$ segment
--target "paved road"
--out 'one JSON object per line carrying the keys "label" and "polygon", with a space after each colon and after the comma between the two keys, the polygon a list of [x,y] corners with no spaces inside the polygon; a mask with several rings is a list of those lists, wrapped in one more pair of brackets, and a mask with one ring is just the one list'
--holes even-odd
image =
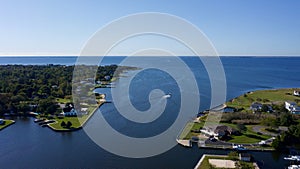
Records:
{"label": "paved road", "polygon": [[259,132],[265,135],[267,135],[275,137],[278,135],[280,135],[275,133],[264,131],[263,128],[267,128],[265,126],[257,125],[255,126],[252,127],[252,128],[254,132]]}

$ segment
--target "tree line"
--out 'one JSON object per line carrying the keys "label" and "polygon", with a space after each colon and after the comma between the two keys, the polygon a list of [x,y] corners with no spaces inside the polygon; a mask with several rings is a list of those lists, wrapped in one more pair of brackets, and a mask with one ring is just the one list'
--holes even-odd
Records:
{"label": "tree line", "polygon": [[[0,65],[0,117],[6,113],[9,114],[25,114],[30,111],[32,111],[47,114],[54,114],[62,111],[56,103],[56,98],[70,98],[72,91],[72,78],[74,66],[56,65],[48,64],[50,65]],[[115,74],[118,75],[127,70],[132,69],[131,67],[112,65],[107,66],[99,66],[96,76],[95,81],[110,80],[104,77],[107,76],[111,77]]]}

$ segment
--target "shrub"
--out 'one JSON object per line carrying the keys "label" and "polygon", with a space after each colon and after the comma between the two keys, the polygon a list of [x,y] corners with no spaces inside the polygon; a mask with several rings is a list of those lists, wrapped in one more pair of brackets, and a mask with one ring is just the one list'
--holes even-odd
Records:
{"label": "shrub", "polygon": [[64,127],[62,128],[66,127],[66,124],[63,120],[61,123],[61,127]]}
{"label": "shrub", "polygon": [[66,125],[67,128],[71,128],[72,124],[69,120]]}

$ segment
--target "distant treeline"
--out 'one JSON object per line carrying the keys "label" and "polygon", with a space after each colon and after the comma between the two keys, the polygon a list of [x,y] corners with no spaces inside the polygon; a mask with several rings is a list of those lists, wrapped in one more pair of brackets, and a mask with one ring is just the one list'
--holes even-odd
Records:
{"label": "distant treeline", "polygon": [[[56,103],[56,98],[70,98],[72,90],[72,81],[74,66],[52,65],[0,65],[0,116],[6,113],[9,114],[23,114],[32,111],[48,114],[54,114],[62,111]],[[128,67],[113,65],[107,66],[99,66],[95,80],[95,82],[109,80],[107,77],[112,77],[117,69],[118,70],[117,75],[127,70],[133,69],[132,67]]]}

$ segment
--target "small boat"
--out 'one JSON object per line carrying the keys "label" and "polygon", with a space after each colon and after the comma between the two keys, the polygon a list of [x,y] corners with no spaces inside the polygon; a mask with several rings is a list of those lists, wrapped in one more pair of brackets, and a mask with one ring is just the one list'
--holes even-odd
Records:
{"label": "small boat", "polygon": [[248,150],[246,148],[241,145],[236,145],[231,148],[241,151],[244,150]]}
{"label": "small boat", "polygon": [[38,118],[34,120],[35,123],[40,122],[44,120],[46,120],[42,118]]}
{"label": "small boat", "polygon": [[299,161],[300,161],[300,156],[298,155],[294,155],[296,156],[289,155],[288,157],[284,157],[284,160]]}
{"label": "small boat", "polygon": [[55,122],[55,120],[44,120],[39,123],[37,124],[42,125],[47,124]]}
{"label": "small boat", "polygon": [[291,165],[287,167],[289,168],[287,169],[300,169],[300,165]]}
{"label": "small boat", "polygon": [[171,96],[171,94],[170,93],[163,96],[165,98],[170,98]]}

